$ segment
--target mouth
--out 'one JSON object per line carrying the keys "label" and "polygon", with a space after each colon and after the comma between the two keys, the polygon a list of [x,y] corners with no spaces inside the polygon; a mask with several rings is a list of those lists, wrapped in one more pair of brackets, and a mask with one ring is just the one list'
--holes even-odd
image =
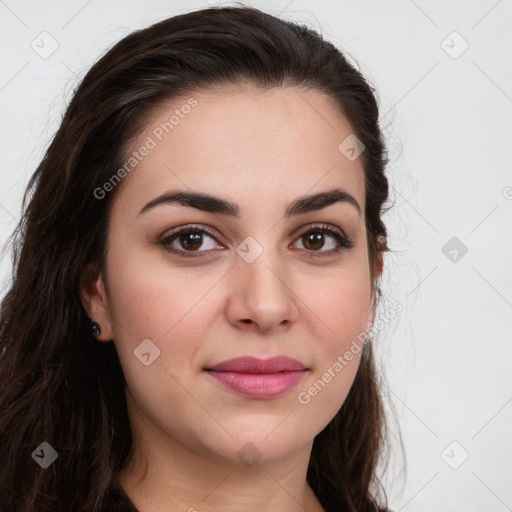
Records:
{"label": "mouth", "polygon": [[263,399],[273,398],[283,394],[293,388],[310,371],[300,361],[284,356],[278,356],[263,360],[252,357],[246,357],[231,359],[206,368],[205,371],[226,389],[247,397]]}
{"label": "mouth", "polygon": [[281,372],[309,370],[301,362],[292,358],[285,356],[278,356],[266,359],[260,359],[250,356],[245,356],[227,360],[212,366],[206,368],[206,370],[243,373],[264,374],[272,374]]}

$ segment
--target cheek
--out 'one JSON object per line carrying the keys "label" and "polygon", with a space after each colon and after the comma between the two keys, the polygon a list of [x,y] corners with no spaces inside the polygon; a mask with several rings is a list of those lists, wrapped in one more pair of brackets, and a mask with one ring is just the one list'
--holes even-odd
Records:
{"label": "cheek", "polygon": [[116,252],[112,252],[109,273],[109,303],[115,329],[121,338],[129,337],[134,340],[148,338],[163,339],[166,335],[170,336],[196,307],[200,307],[201,299],[211,285],[212,278],[205,274],[195,279],[190,271],[182,268],[159,264],[160,258],[150,259],[134,255],[123,259]]}
{"label": "cheek", "polygon": [[316,366],[311,377],[299,391],[298,402],[308,407],[317,408],[318,420],[332,417],[342,405],[349,392],[358,369],[360,362],[363,344],[370,318],[371,289],[368,272],[365,267],[359,268],[352,267],[336,274],[332,279],[323,279],[317,282],[317,286],[308,288],[307,298],[312,310],[311,315],[317,317],[316,324],[318,328],[313,334],[315,341],[314,345]]}
{"label": "cheek", "polygon": [[[143,409],[147,415],[167,428],[171,425],[186,430],[184,426],[179,427],[179,422],[185,422],[186,412],[190,409],[189,380],[194,374],[192,368],[195,355],[200,348],[200,343],[209,327],[207,310],[209,297],[208,291],[218,280],[206,274],[192,278],[191,273],[182,268],[172,268],[140,262],[135,257],[122,259],[113,252],[109,274],[109,300],[113,337],[129,390],[139,408]],[[172,400],[174,413],[179,409],[182,420],[178,421],[168,408]],[[148,352],[150,364],[146,365],[136,356]]]}
{"label": "cheek", "polygon": [[194,356],[200,348],[200,343],[210,327],[216,313],[212,290],[222,276],[215,272],[196,272],[175,266],[139,261],[134,255],[123,259],[119,253],[112,252],[109,273],[109,308],[115,344],[126,374],[136,375],[142,365],[133,352],[148,338],[160,351],[156,366],[164,367],[174,374],[183,372],[184,360],[189,365],[194,362]]}
{"label": "cheek", "polygon": [[371,289],[368,269],[362,264],[347,266],[331,276],[325,276],[318,280],[304,284],[307,303],[318,320],[322,332],[317,334],[319,340],[322,340],[322,346],[326,355],[332,356],[332,353],[342,349],[367,328],[371,310]]}
{"label": "cheek", "polygon": [[322,310],[326,311],[326,316],[328,325],[333,333],[337,333],[345,337],[347,333],[352,333],[360,328],[366,327],[366,321],[369,313],[370,299],[370,294],[366,284],[351,283],[347,281],[343,281],[338,284],[331,285],[329,289],[324,292],[322,300]]}
{"label": "cheek", "polygon": [[366,317],[364,310],[365,300],[361,300],[359,308],[356,300],[350,302],[350,307],[344,306],[343,296],[339,296],[340,302],[338,307],[330,303],[325,303],[327,318],[331,319],[329,323],[329,334],[324,336],[315,343],[315,365],[310,376],[298,390],[296,398],[299,410],[303,408],[304,417],[314,431],[319,432],[328,424],[342,406],[353,384],[361,359],[366,323]]}

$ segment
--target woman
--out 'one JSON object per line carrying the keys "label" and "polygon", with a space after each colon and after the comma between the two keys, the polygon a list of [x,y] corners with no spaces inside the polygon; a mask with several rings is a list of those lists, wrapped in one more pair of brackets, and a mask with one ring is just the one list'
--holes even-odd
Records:
{"label": "woman", "polygon": [[370,337],[386,243],[386,230],[381,218],[388,195],[387,160],[378,121],[378,108],[371,87],[335,47],[310,29],[280,20],[251,7],[206,9],[170,18],[125,37],[95,64],[78,87],[46,155],[32,177],[24,201],[24,214],[14,234],[14,280],[2,303],[0,417],[0,493],[3,512],[53,511],[186,510],[385,511],[376,468],[386,445],[386,425]]}

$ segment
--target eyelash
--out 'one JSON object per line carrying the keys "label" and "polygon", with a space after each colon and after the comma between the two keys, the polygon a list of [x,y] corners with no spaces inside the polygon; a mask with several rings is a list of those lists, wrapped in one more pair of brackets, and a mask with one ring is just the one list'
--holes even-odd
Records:
{"label": "eyelash", "polygon": [[[218,243],[215,232],[206,226],[201,227],[197,225],[189,225],[177,228],[167,235],[157,241],[157,245],[162,246],[167,251],[180,257],[202,257],[201,253],[210,251],[196,251],[176,250],[169,245],[181,234],[190,232],[199,233],[206,233]],[[310,226],[307,230],[301,232],[297,237],[297,240],[307,234],[314,233],[322,233],[330,235],[337,241],[338,247],[329,251],[316,251],[310,250],[308,256],[315,258],[328,256],[334,253],[338,253],[345,249],[350,249],[354,246],[354,241],[348,238],[341,232],[323,224]]]}

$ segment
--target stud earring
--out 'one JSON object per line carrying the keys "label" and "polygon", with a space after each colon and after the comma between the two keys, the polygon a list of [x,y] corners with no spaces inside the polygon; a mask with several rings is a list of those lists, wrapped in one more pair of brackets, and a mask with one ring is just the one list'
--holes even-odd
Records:
{"label": "stud earring", "polygon": [[90,326],[92,334],[96,337],[100,335],[101,334],[101,330],[100,326],[97,322],[91,321],[91,325]]}
{"label": "stud earring", "polygon": [[101,333],[101,328],[99,324],[98,323],[91,320],[90,328],[93,335],[98,338],[98,340],[103,342],[110,341],[99,338],[99,336]]}

